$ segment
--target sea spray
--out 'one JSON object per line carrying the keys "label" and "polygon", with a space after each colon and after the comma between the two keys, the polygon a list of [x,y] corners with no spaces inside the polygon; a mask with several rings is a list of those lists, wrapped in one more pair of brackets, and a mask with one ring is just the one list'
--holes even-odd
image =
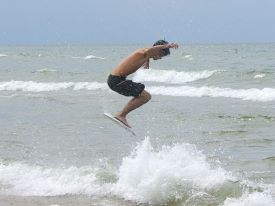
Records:
{"label": "sea spray", "polygon": [[213,205],[236,206],[253,206],[255,205],[272,206],[273,203],[270,194],[263,188],[263,192],[257,192],[247,193],[247,185],[242,185],[235,177],[215,163],[211,164],[208,162],[206,156],[193,145],[184,143],[167,146],[165,145],[156,151],[153,147],[148,136],[142,142],[137,145],[130,155],[123,158],[122,162],[117,171],[116,170],[108,171],[109,176],[116,176],[116,178],[104,178],[103,182],[100,174],[108,172],[95,166],[87,166],[77,167],[73,166],[65,168],[51,168],[17,162],[0,162],[0,194],[27,196],[48,196],[71,195],[87,195],[101,198],[106,196],[111,197],[122,198],[128,201],[140,203],[147,203],[155,205],[166,204],[173,202],[180,202],[186,205],[204,205],[205,203]]}
{"label": "sea spray", "polygon": [[60,168],[50,168],[34,165],[28,165],[20,162],[8,163],[0,163],[0,185],[4,185],[2,192],[12,195],[52,196],[70,194],[75,194],[103,196],[107,194],[138,202],[154,203],[163,203],[172,200],[180,199],[204,192],[210,189],[218,187],[231,178],[224,169],[217,167],[213,167],[206,161],[206,157],[193,145],[187,144],[178,144],[171,146],[164,146],[158,151],[154,150],[148,137],[138,145],[131,154],[123,159],[118,171],[113,171],[112,175],[117,174],[115,183],[113,178],[109,181],[105,179],[103,182],[99,179],[102,169],[92,166]]}
{"label": "sea spray", "polygon": [[35,166],[27,165],[22,163],[2,164],[0,162],[0,184],[5,186],[1,189],[2,193],[11,195],[30,196],[53,196],[69,194],[96,194],[100,187],[96,182],[96,169],[89,167],[83,167],[79,168],[75,167],[63,168],[47,168],[39,166]]}
{"label": "sea spray", "polygon": [[223,206],[274,206],[275,204],[275,202],[273,202],[272,197],[271,195],[263,192],[254,192],[252,193],[245,193],[239,198],[227,198],[225,201]]}
{"label": "sea spray", "polygon": [[230,177],[225,170],[219,167],[214,168],[206,161],[206,157],[202,153],[198,151],[194,145],[186,144],[177,144],[173,146],[163,146],[160,151],[155,151],[152,147],[149,138],[147,138],[140,144],[139,144],[129,157],[124,158],[121,166],[119,170],[119,179],[116,185],[116,192],[123,196],[126,199],[141,202],[156,204],[189,197],[197,193],[205,192],[209,189],[215,188],[220,186],[231,178]]}

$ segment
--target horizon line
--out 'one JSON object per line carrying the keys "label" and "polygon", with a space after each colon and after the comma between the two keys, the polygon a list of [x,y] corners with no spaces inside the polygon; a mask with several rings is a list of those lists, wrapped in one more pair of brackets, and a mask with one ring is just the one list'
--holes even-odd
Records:
{"label": "horizon line", "polygon": [[[69,43],[63,42],[61,43],[0,43],[0,46],[62,46],[71,46],[98,45],[104,45],[106,46],[111,45],[109,46],[116,45],[149,45],[147,44],[151,45],[152,43],[145,42],[127,43],[103,43],[93,43],[95,42],[79,43],[71,42]],[[179,44],[182,45],[182,44],[187,45],[224,45],[251,44],[275,44],[275,41],[265,42],[183,42],[185,43],[181,42],[171,41],[169,42],[174,42]]]}

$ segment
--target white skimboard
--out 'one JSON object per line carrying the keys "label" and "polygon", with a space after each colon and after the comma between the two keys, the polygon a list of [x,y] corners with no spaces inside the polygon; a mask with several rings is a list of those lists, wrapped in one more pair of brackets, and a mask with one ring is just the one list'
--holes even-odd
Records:
{"label": "white skimboard", "polygon": [[136,136],[136,135],[132,129],[124,124],[120,121],[114,117],[109,113],[104,112],[104,115],[116,123],[123,128],[129,132],[133,135]]}

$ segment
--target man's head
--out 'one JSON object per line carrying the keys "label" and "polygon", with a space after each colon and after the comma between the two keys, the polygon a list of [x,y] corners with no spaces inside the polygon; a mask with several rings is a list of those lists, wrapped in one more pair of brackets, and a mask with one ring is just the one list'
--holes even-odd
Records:
{"label": "man's head", "polygon": [[[169,48],[165,48],[167,49],[162,49],[161,51],[161,55],[159,56],[163,57],[169,55],[170,55],[170,51]],[[164,40],[159,40],[152,45],[154,46],[160,45],[164,45],[168,44],[168,42]]]}

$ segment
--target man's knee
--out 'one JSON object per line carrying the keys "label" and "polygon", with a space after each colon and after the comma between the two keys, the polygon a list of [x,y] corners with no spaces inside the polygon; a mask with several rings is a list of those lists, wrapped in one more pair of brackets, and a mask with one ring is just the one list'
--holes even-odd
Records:
{"label": "man's knee", "polygon": [[145,102],[148,102],[151,98],[151,94],[144,90],[143,91],[141,94],[141,95],[144,99]]}

